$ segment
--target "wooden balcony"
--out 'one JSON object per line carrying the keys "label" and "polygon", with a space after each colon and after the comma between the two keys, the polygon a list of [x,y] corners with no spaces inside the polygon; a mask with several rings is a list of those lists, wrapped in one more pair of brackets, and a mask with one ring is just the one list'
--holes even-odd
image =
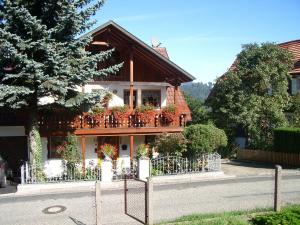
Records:
{"label": "wooden balcony", "polygon": [[59,133],[71,132],[80,135],[110,135],[133,134],[162,133],[161,132],[181,132],[186,123],[186,116],[183,114],[174,114],[171,120],[166,118],[159,110],[151,115],[141,116],[129,113],[117,119],[110,111],[102,114],[96,114],[84,113],[80,115],[73,115],[60,113],[40,116],[39,123],[41,133],[46,133],[50,132],[59,135]]}

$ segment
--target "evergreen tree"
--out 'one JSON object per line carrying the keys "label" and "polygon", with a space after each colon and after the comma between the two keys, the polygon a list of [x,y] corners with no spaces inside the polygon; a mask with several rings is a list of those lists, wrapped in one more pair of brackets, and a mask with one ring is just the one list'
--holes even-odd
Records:
{"label": "evergreen tree", "polygon": [[35,130],[38,130],[38,111],[40,107],[40,99],[44,97],[49,97],[54,99],[56,104],[65,107],[70,107],[79,106],[85,102],[89,102],[93,103],[98,96],[85,94],[78,91],[78,86],[83,86],[94,78],[116,73],[122,65],[120,64],[98,70],[97,63],[107,59],[111,56],[113,49],[94,54],[85,51],[85,47],[91,41],[90,37],[82,38],[78,38],[79,35],[87,31],[94,23],[90,19],[103,4],[104,0],[1,0],[0,5],[0,106],[15,109],[21,108],[30,111],[30,118],[27,125],[27,130],[29,137],[30,152],[33,153],[37,145],[35,136]]}

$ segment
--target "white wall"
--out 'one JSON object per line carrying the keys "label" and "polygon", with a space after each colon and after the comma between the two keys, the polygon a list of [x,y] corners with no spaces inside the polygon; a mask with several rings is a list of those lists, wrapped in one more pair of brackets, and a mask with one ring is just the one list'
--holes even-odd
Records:
{"label": "white wall", "polygon": [[0,137],[4,137],[17,136],[25,136],[25,130],[24,126],[0,126]]}
{"label": "white wall", "polygon": [[[129,136],[122,136],[121,138],[120,136],[119,149],[119,157],[130,157],[130,140]],[[145,141],[145,136],[141,135],[139,136],[134,136],[134,155],[136,155],[136,152],[138,145],[143,144]],[[127,150],[122,150],[122,145],[125,144],[127,145]]]}
{"label": "white wall", "polygon": [[[128,82],[113,81],[109,82],[101,81],[103,82],[94,82],[96,83],[86,85],[84,89],[86,93],[90,93],[94,89],[103,89],[111,93],[112,95],[112,99],[109,103],[109,107],[119,106],[123,106],[124,104],[124,90],[129,90],[130,86],[130,83]],[[166,93],[166,87],[170,86],[169,84],[165,83],[143,82],[135,82],[134,85],[134,90],[137,90],[137,94],[139,99],[141,98],[140,94],[142,89],[143,90],[160,90],[161,92],[161,105],[162,107],[166,106],[167,102]],[[139,102],[141,101],[136,101]]]}

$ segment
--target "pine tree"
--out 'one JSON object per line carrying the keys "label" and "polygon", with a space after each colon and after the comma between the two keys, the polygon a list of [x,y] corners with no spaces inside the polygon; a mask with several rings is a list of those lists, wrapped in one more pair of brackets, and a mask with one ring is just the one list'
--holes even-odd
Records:
{"label": "pine tree", "polygon": [[55,104],[65,107],[70,107],[79,106],[86,102],[93,103],[98,96],[80,93],[76,88],[84,85],[94,78],[116,73],[122,64],[115,65],[107,68],[97,69],[97,63],[106,60],[111,56],[113,49],[94,54],[86,51],[85,48],[91,40],[91,37],[81,38],[77,38],[83,33],[90,29],[94,22],[90,19],[103,4],[104,0],[4,0],[0,1],[0,107],[5,107],[13,109],[17,109],[22,108],[30,112],[27,128],[29,139],[30,152],[34,154],[35,148],[38,144],[35,140],[35,130],[38,130],[38,111],[41,106],[39,103],[41,98],[48,97],[55,99]]}

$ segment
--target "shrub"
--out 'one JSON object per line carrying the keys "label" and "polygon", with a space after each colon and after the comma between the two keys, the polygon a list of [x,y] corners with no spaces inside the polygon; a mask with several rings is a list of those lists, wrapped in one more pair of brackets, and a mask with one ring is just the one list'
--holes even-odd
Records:
{"label": "shrub", "polygon": [[252,219],[252,223],[255,225],[285,225],[300,224],[300,207],[298,206],[291,206],[293,207],[289,207],[278,213],[273,213],[265,215],[259,215]]}
{"label": "shrub", "polygon": [[164,155],[175,155],[180,156],[183,154],[182,153],[186,152],[186,140],[182,133],[176,133],[172,134],[164,133],[164,134],[157,136],[155,140],[155,148],[156,146],[158,152]]}
{"label": "shrub", "polygon": [[295,128],[289,127],[291,128],[278,128],[274,130],[274,143],[273,147],[274,151],[283,152],[297,153],[300,152],[299,145],[300,147],[300,128]]}
{"label": "shrub", "polygon": [[78,146],[78,141],[76,135],[74,135],[68,134],[68,135],[63,143],[58,149],[58,153],[60,153],[62,157],[64,162],[67,166],[67,168],[75,168],[77,164],[79,164],[81,160],[81,157]]}
{"label": "shrub", "polygon": [[184,133],[185,136],[188,141],[188,154],[192,156],[195,155],[205,153],[210,153],[216,151],[217,151],[222,147],[228,146],[227,145],[227,137],[224,131],[223,130],[218,128],[211,124],[206,125],[200,124],[196,124],[185,128]]}

